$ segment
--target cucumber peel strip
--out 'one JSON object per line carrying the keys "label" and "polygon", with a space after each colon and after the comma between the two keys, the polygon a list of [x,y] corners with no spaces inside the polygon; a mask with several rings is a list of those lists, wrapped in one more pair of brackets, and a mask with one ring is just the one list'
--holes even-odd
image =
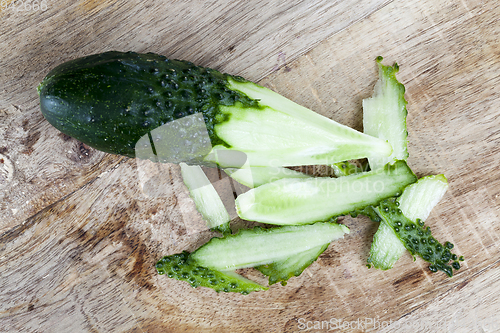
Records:
{"label": "cucumber peel strip", "polygon": [[180,163],[182,177],[185,184],[189,191],[198,211],[203,217],[207,223],[207,226],[214,231],[219,231],[224,234],[232,232],[229,225],[231,219],[220,197],[200,166],[196,165],[190,166],[185,163]]}
{"label": "cucumber peel strip", "polygon": [[393,66],[386,66],[381,63],[383,58],[379,56],[376,60],[379,70],[379,79],[375,86],[374,93],[371,98],[363,99],[363,123],[364,133],[388,141],[394,150],[390,156],[384,156],[380,155],[372,157],[368,157],[369,163],[372,170],[384,167],[387,163],[392,163],[397,160],[404,160],[408,159],[407,142],[408,135],[406,123],[407,111],[406,107],[407,103],[404,97],[405,91],[404,85],[399,82],[396,77],[399,67],[396,62]]}

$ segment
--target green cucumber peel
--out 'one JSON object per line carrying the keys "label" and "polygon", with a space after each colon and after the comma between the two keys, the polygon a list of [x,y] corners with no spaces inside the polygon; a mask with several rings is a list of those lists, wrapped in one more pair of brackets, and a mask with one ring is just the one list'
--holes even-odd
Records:
{"label": "green cucumber peel", "polygon": [[399,67],[396,62],[393,66],[386,66],[381,63],[383,59],[381,56],[376,59],[379,70],[379,79],[376,83],[373,96],[363,100],[363,123],[364,133],[388,141],[394,150],[390,156],[378,156],[368,157],[369,163],[372,170],[384,167],[388,163],[392,163],[397,160],[405,160],[408,158],[407,143],[407,131],[406,124],[407,110],[406,108],[407,102],[404,97],[405,89],[404,85],[399,82],[396,77]]}
{"label": "green cucumber peel", "polygon": [[223,272],[207,268],[199,265],[190,255],[186,250],[180,253],[164,257],[157,262],[156,267],[158,274],[163,275],[182,281],[186,281],[194,288],[202,286],[214,289],[217,292],[237,292],[245,295],[255,291],[267,290],[268,288],[246,278],[234,272],[227,271]]}
{"label": "green cucumber peel", "polygon": [[265,265],[278,261],[282,261],[315,247],[322,246],[332,241],[343,237],[345,233],[349,233],[349,229],[343,225],[326,222],[319,222],[311,225],[293,226],[288,226],[266,229],[259,227],[249,229],[239,230],[238,233],[220,238],[215,237],[191,254],[192,258],[202,266],[212,269],[221,271]]}
{"label": "green cucumber peel", "polygon": [[[452,268],[458,270],[460,266],[457,255],[450,252],[454,245],[447,241],[443,246],[431,234],[430,227],[424,228],[424,224],[421,220],[412,221],[403,215],[395,198],[391,198],[383,201],[376,208],[377,212],[403,243],[405,247],[413,256],[418,255],[424,260],[430,263],[429,269],[433,272],[440,270],[444,272],[450,277],[454,274]],[[451,265],[448,262],[453,261]]]}
{"label": "green cucumber peel", "polygon": [[372,205],[376,205],[382,200],[400,193],[408,185],[415,182],[417,178],[404,161],[397,161],[396,163],[377,170],[338,178],[331,178],[327,177],[304,179],[283,179],[267,184],[262,185],[238,196],[236,200],[236,206],[238,214],[243,219],[265,223],[283,225],[289,225],[306,224],[321,221],[327,221],[335,217],[348,214]]}
{"label": "green cucumber peel", "polygon": [[285,286],[291,277],[298,276],[320,256],[328,247],[329,243],[315,247],[282,260],[276,261],[270,264],[257,266],[255,268],[265,275],[269,277],[269,285],[281,282],[281,285]]}

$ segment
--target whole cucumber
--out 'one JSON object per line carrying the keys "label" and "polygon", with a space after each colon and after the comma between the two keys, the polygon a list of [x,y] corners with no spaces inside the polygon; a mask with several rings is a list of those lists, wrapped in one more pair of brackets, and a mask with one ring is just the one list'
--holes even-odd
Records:
{"label": "whole cucumber", "polygon": [[88,145],[102,151],[136,158],[136,144],[139,139],[156,128],[174,120],[197,113],[202,113],[212,146],[219,144],[229,146],[214,133],[214,125],[219,121],[224,121],[224,115],[218,113],[220,106],[229,106],[239,102],[240,106],[258,107],[258,103],[239,92],[227,88],[227,77],[240,81],[247,81],[242,78],[221,73],[215,70],[198,66],[186,61],[168,59],[164,56],[151,53],[145,54],[112,51],[76,59],[62,64],[53,69],[38,86],[41,110],[45,118],[60,131],[83,142]]}

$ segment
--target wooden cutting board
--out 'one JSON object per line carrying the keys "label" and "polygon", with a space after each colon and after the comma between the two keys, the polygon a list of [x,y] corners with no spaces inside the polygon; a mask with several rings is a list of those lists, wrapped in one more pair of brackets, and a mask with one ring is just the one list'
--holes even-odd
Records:
{"label": "wooden cutting board", "polygon": [[[500,171],[500,100],[497,93],[500,85],[500,7],[496,1],[421,1],[412,5],[405,1],[292,2],[240,1],[71,1],[23,2],[2,1],[0,37],[0,332],[299,332],[303,331],[392,332],[500,332],[500,259]],[[246,295],[217,293],[207,288],[192,289],[188,284],[157,275],[153,264],[164,255],[194,249],[214,235],[200,227],[203,223],[187,193],[176,165],[154,165],[99,152],[58,132],[44,120],[39,110],[35,87],[52,67],[71,58],[109,50],[128,50],[159,53],[169,57],[185,59],[257,81],[291,99],[341,123],[362,130],[361,100],[371,95],[377,76],[375,57],[382,54],[387,64],[397,61],[400,66],[399,79],[407,88],[410,165],[418,176],[445,173],[451,187],[427,221],[437,239],[454,243],[456,252],[467,259],[453,278],[430,273],[422,260],[405,255],[393,269],[383,272],[364,266],[377,225],[364,218],[342,218],[352,232],[342,240],[335,242],[300,277],[292,278],[286,286],[274,285],[267,291]],[[242,274],[263,284],[267,280],[254,270],[245,270]],[[234,225],[244,225],[235,217]]]}

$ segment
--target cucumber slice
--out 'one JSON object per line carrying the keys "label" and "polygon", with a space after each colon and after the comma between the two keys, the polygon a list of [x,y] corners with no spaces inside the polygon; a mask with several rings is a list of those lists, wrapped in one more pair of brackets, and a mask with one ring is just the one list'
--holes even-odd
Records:
{"label": "cucumber slice", "polygon": [[374,171],[337,178],[283,179],[267,184],[258,187],[240,195],[236,200],[237,213],[243,219],[265,223],[286,225],[305,224],[320,221],[326,221],[334,217],[347,214],[370,205],[375,205],[382,200],[400,193],[408,185],[416,181],[416,177],[404,161],[398,161],[394,165]]}
{"label": "cucumber slice", "polygon": [[376,59],[379,69],[379,79],[376,83],[373,96],[363,100],[363,121],[364,133],[388,141],[394,150],[390,156],[385,156],[381,155],[368,157],[369,163],[372,170],[381,168],[388,163],[392,163],[396,160],[406,160],[408,156],[407,147],[407,136],[406,121],[407,111],[406,106],[407,102],[404,97],[405,87],[396,78],[396,74],[399,70],[399,66],[395,62],[394,66],[385,66],[381,64],[382,56]]}
{"label": "cucumber slice", "polygon": [[237,234],[227,236],[223,238],[213,238],[190,255],[199,265],[212,269],[222,271],[269,264],[278,261],[282,261],[306,251],[326,244],[336,239],[343,238],[344,233],[349,233],[349,229],[343,225],[325,222],[321,222],[310,225],[298,226],[288,226],[277,228],[265,229],[258,227],[252,229],[240,230]]}
{"label": "cucumber slice", "polygon": [[[440,175],[423,177],[413,184],[408,186],[403,193],[396,201],[403,215],[411,221],[416,221],[418,220],[425,221],[432,210],[442,198],[448,187],[446,176]],[[403,243],[398,237],[390,225],[390,222],[383,217],[379,228],[375,234],[368,260],[368,263],[379,269],[386,270],[392,268],[395,263],[402,255],[406,249]]]}
{"label": "cucumber slice", "polygon": [[367,259],[368,267],[372,266],[378,269],[385,270],[391,269],[396,262],[402,256],[406,249],[402,242],[397,236],[394,231],[385,220],[382,220],[374,236],[370,251],[369,258]]}
{"label": "cucumber slice", "polygon": [[297,254],[280,261],[276,261],[270,264],[257,266],[255,268],[265,275],[269,277],[269,285],[279,282],[284,286],[287,284],[287,280],[294,276],[298,276],[322,254],[328,247],[329,243],[325,244]]}
{"label": "cucumber slice", "polygon": [[279,167],[244,167],[240,168],[227,168],[223,170],[232,178],[241,184],[251,188],[254,188],[267,183],[281,179],[286,178],[310,178],[310,176],[304,173],[285,168]]}
{"label": "cucumber slice", "polygon": [[415,221],[418,219],[425,221],[428,217],[431,211],[443,197],[448,188],[448,183],[446,177],[442,174],[434,175],[424,177],[418,180],[416,183],[409,186],[404,190],[402,195],[396,200],[400,203],[400,208],[404,215],[409,219]]}
{"label": "cucumber slice", "polygon": [[220,197],[200,166],[197,165],[189,166],[185,163],[180,163],[182,177],[184,182],[188,189],[197,209],[206,221],[209,228],[212,229],[216,228],[219,231],[225,233],[230,233],[229,225],[230,217]]}
{"label": "cucumber slice", "polygon": [[222,272],[202,267],[189,256],[189,252],[185,251],[184,252],[164,257],[156,263],[156,267],[158,274],[162,275],[166,274],[168,277],[183,281],[189,282],[192,287],[202,286],[211,288],[218,292],[222,291],[227,292],[238,292],[243,294],[247,294],[253,291],[267,290],[268,288],[246,278],[234,272]]}

